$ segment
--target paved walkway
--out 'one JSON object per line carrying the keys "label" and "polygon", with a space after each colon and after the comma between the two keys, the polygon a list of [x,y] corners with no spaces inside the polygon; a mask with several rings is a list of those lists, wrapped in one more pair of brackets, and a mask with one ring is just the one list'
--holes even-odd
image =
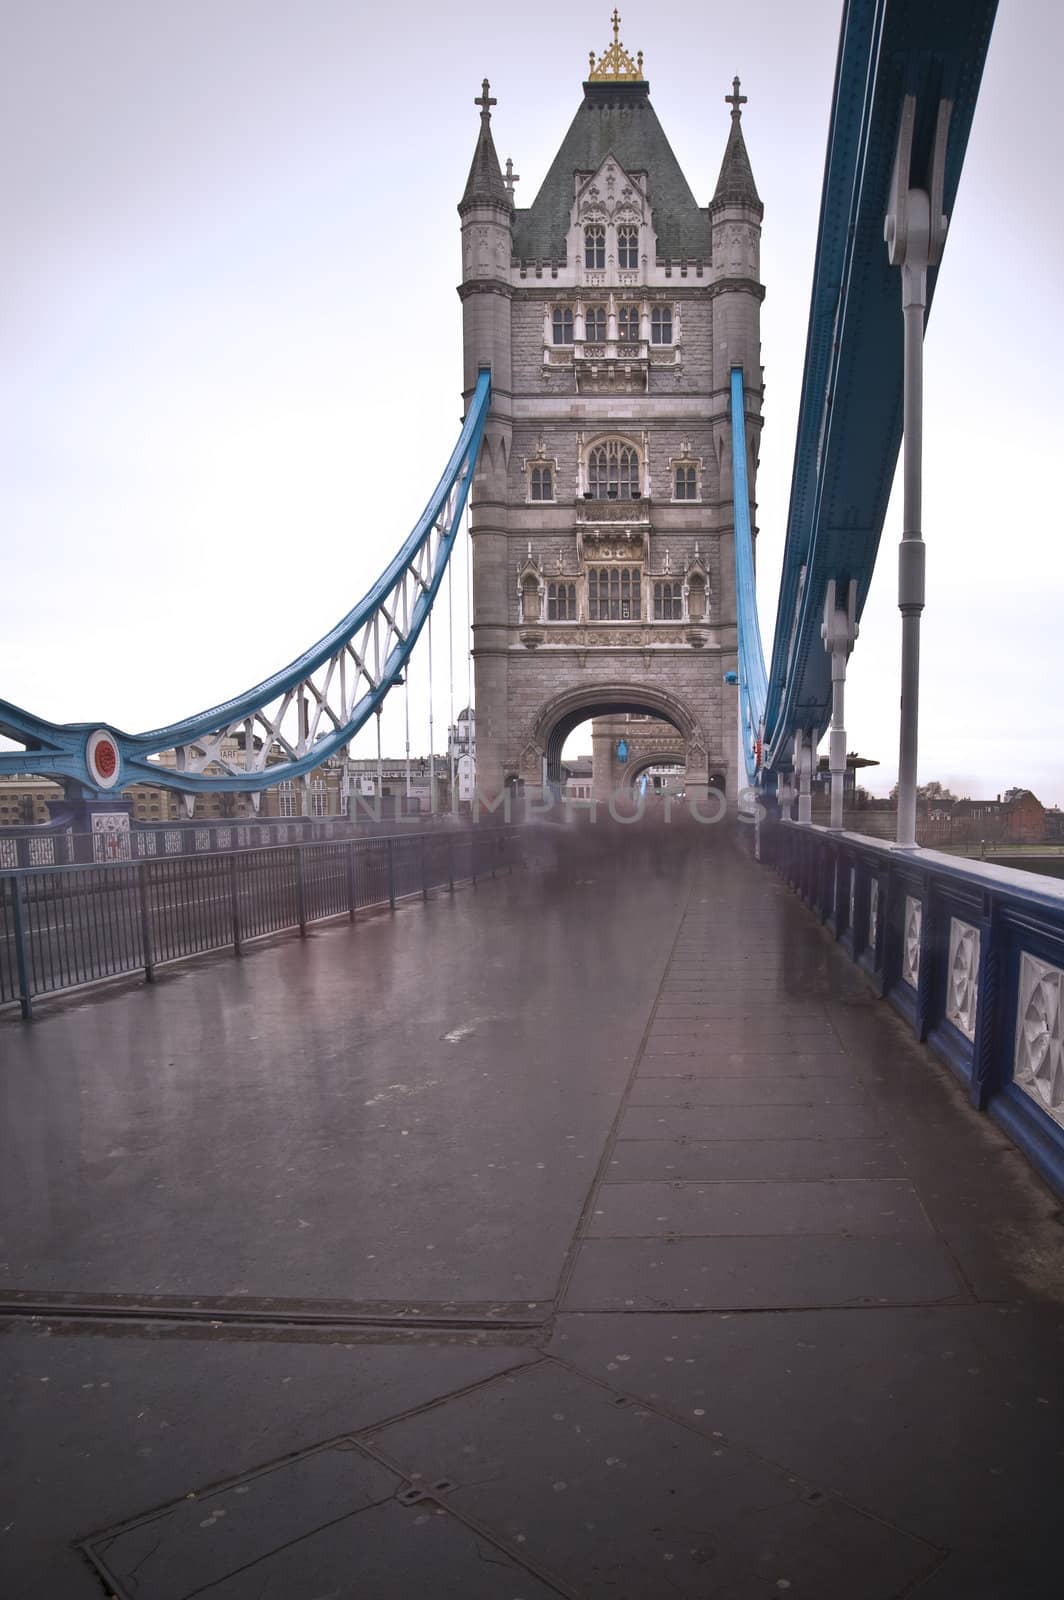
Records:
{"label": "paved walkway", "polygon": [[528,871],[396,913],[172,973],[153,987],[101,995],[0,1033],[4,1231],[0,1299],[22,1311],[0,1324],[5,1449],[0,1470],[0,1593],[18,1596],[325,1600],[425,1596],[433,1600],[655,1600],[659,1597],[970,1600],[1060,1594],[1059,1490],[1064,1462],[1064,1255],[1056,1202],[996,1129],[970,1110],[945,1069],[912,1039],[778,881],[709,829],[652,838],[634,830],[541,833]]}

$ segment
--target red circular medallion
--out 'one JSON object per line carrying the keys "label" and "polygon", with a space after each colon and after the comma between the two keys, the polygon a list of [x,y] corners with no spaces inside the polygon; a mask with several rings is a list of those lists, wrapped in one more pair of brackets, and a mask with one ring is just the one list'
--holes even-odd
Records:
{"label": "red circular medallion", "polygon": [[97,744],[93,753],[95,766],[100,777],[105,780],[113,777],[117,769],[118,759],[116,748],[109,740],[101,739]]}

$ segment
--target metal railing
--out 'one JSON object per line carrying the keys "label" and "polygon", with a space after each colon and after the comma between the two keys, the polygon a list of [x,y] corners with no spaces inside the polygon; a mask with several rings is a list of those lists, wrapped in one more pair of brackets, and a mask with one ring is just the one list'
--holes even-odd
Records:
{"label": "metal railing", "polygon": [[17,1006],[28,1020],[38,998],[140,972],[150,982],[158,966],[216,950],[240,951],[251,941],[316,923],[397,902],[509,870],[520,860],[519,830],[512,827],[473,827],[375,838],[359,838],[97,866],[72,866],[14,871],[0,876],[0,1009]]}
{"label": "metal railing", "polygon": [[782,821],[760,829],[761,860],[770,861],[911,1026],[917,1039],[926,1040],[964,1082],[973,1105],[993,1116],[1058,1192],[1064,1195],[1064,880],[925,850],[882,843],[863,835]]}

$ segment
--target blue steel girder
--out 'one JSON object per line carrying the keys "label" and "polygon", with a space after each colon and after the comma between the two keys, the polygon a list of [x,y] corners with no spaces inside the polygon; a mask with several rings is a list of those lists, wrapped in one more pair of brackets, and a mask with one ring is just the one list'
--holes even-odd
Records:
{"label": "blue steel girder", "polygon": [[288,666],[240,696],[177,723],[133,736],[104,723],[54,724],[0,699],[0,733],[25,746],[18,752],[0,752],[0,775],[30,773],[53,778],[86,797],[111,795],[138,781],[183,792],[254,792],[307,773],[345,746],[381,705],[402,674],[438,592],[462,520],[490,403],[490,372],[481,369],[454,452],[435,491],[410,535],[363,599],[318,642]]}
{"label": "blue steel girder", "polygon": [[[908,94],[917,99],[917,121],[909,183],[929,188],[931,147],[939,100],[952,102],[945,166],[944,209],[948,217],[955,200],[997,3],[986,0],[845,0],[829,133],[785,548],[768,685],[764,766],[777,769],[787,764],[795,731],[811,728],[818,739],[830,719],[831,667],[820,632],[827,581],[857,582],[857,616],[867,599],[897,459],[902,429],[903,337],[900,272],[890,265],[883,234],[903,102]],[[928,310],[939,271],[928,271]]]}
{"label": "blue steel girder", "polygon": [[743,369],[738,365],[730,370],[730,411],[732,442],[734,533],[738,627],[738,651],[741,754],[748,788],[756,783],[759,767],[758,748],[762,735],[766,695],[766,671],[758,620],[749,487]]}

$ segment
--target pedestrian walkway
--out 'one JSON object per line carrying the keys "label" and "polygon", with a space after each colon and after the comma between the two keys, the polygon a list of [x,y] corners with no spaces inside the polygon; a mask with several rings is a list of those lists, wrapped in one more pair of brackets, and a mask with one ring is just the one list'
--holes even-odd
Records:
{"label": "pedestrian walkway", "polygon": [[0,1028],[5,1106],[0,1158],[5,1207],[3,1401],[9,1429],[0,1538],[0,1592],[70,1597],[107,1593],[145,1600],[313,1600],[424,1595],[452,1600],[655,1600],[659,1597],[970,1600],[1059,1594],[1058,1505],[1064,1454],[1064,1250],[1056,1200],[770,872],[746,859],[722,831],[541,830],[512,878],[168,977]]}

